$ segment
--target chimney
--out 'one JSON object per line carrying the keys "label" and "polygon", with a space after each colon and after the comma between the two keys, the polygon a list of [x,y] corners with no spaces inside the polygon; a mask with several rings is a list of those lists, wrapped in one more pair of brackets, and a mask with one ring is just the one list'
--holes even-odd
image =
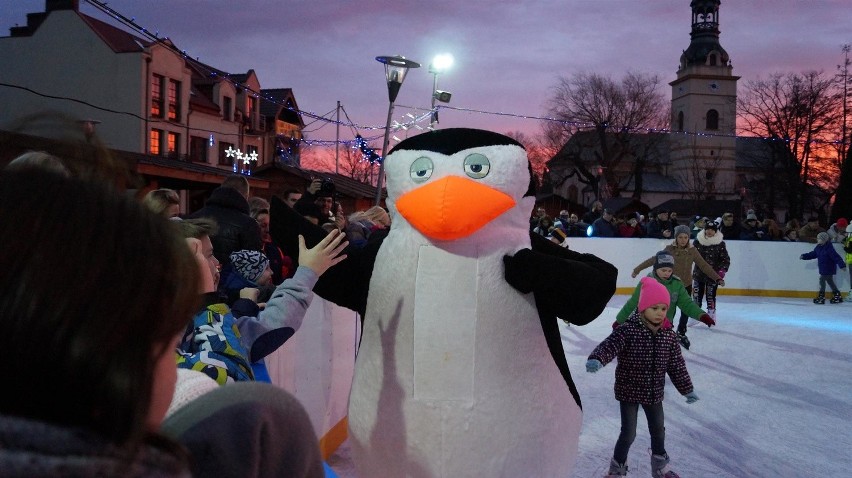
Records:
{"label": "chimney", "polygon": [[45,0],[45,11],[48,12],[56,10],[70,10],[79,11],[79,0]]}

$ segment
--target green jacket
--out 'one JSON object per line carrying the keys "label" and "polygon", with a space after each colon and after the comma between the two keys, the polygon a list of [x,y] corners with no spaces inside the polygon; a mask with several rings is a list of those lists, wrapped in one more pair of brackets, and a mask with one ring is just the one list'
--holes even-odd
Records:
{"label": "green jacket", "polygon": [[[667,317],[671,322],[674,317],[676,309],[679,308],[690,318],[697,319],[706,312],[693,302],[690,294],[687,290],[683,283],[676,275],[672,275],[668,280],[661,280],[653,271],[647,276],[652,277],[665,286],[669,292],[671,300],[670,306],[667,312]],[[641,281],[636,287],[632,295],[627,301],[617,315],[616,319],[619,324],[623,323],[633,311],[637,309],[641,286]]]}

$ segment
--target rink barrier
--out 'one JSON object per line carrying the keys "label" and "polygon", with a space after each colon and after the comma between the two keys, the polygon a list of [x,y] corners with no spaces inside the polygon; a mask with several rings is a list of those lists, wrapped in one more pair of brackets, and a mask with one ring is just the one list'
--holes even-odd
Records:
{"label": "rink barrier", "polygon": [[[326,459],[347,439],[347,421],[348,399],[353,374],[357,339],[360,335],[360,320],[355,312],[335,305],[315,296],[298,331],[282,347],[265,359],[273,383],[295,395],[305,407],[320,441],[322,457]],[[732,265],[725,278],[726,286],[718,289],[719,295],[812,298],[818,289],[818,274],[816,261],[801,261],[798,256],[813,249],[814,244],[802,243],[741,241],[726,241]],[[599,238],[568,238],[570,248],[578,252],[591,253],[608,261],[618,268],[617,294],[631,294],[640,277],[650,271],[649,267],[634,279],[630,275],[634,267],[672,241],[651,239]],[[849,274],[840,270],[835,278],[838,286],[842,291],[849,291]],[[835,248],[845,257],[839,244]]]}

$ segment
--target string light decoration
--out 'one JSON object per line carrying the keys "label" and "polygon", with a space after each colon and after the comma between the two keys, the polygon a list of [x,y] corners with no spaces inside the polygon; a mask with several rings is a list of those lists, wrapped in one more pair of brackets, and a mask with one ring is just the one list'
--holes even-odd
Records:
{"label": "string light decoration", "polygon": [[[383,131],[387,127],[383,125],[370,126],[357,124],[351,121],[339,121],[321,116],[313,112],[298,110],[231,78],[228,73],[213,68],[189,56],[185,50],[180,50],[172,44],[167,36],[160,36],[159,29],[151,30],[136,23],[135,17],[128,18],[99,0],[84,0],[89,4],[146,38],[172,51],[208,74],[210,78],[229,82],[237,88],[244,90],[261,100],[269,102],[299,115],[316,121],[368,131]],[[418,124],[428,120],[440,109],[471,113],[500,116],[529,120],[553,122],[579,129],[595,129],[595,124],[562,120],[557,118],[506,112],[499,112],[437,104],[434,109],[425,109],[402,105],[395,106],[426,112],[416,116],[409,113],[394,121],[391,126],[392,131],[406,131],[413,129],[418,131],[431,130],[430,126],[423,127]],[[713,133],[678,131],[665,128],[633,128],[626,131],[632,133],[657,133],[683,135],[689,137],[704,137],[749,138],[775,142],[810,144],[840,145],[844,141],[815,139],[807,140],[796,140],[785,138]],[[144,118],[134,113],[115,110],[99,106],[74,98],[44,94],[23,86],[4,83],[0,83],[2,87],[18,88],[43,97],[72,101],[107,112],[132,116],[141,119],[160,123],[160,120]],[[364,137],[338,141],[300,138],[292,139],[308,146],[332,146],[338,144],[361,149],[361,144],[381,138],[383,134],[378,134],[368,137]],[[191,127],[190,130],[201,131],[210,134],[210,145],[214,143],[213,133],[223,136],[234,136],[238,134]],[[381,161],[382,157],[376,154],[370,162]]]}

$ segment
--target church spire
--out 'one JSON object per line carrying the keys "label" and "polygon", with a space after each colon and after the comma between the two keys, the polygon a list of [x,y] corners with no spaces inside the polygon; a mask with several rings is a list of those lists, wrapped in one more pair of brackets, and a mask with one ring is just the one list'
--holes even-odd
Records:
{"label": "church spire", "polygon": [[689,46],[682,54],[680,60],[680,71],[689,66],[699,65],[714,66],[730,66],[730,59],[728,54],[719,43],[719,12],[720,0],[692,0],[690,6],[692,10],[692,18],[691,41]]}

